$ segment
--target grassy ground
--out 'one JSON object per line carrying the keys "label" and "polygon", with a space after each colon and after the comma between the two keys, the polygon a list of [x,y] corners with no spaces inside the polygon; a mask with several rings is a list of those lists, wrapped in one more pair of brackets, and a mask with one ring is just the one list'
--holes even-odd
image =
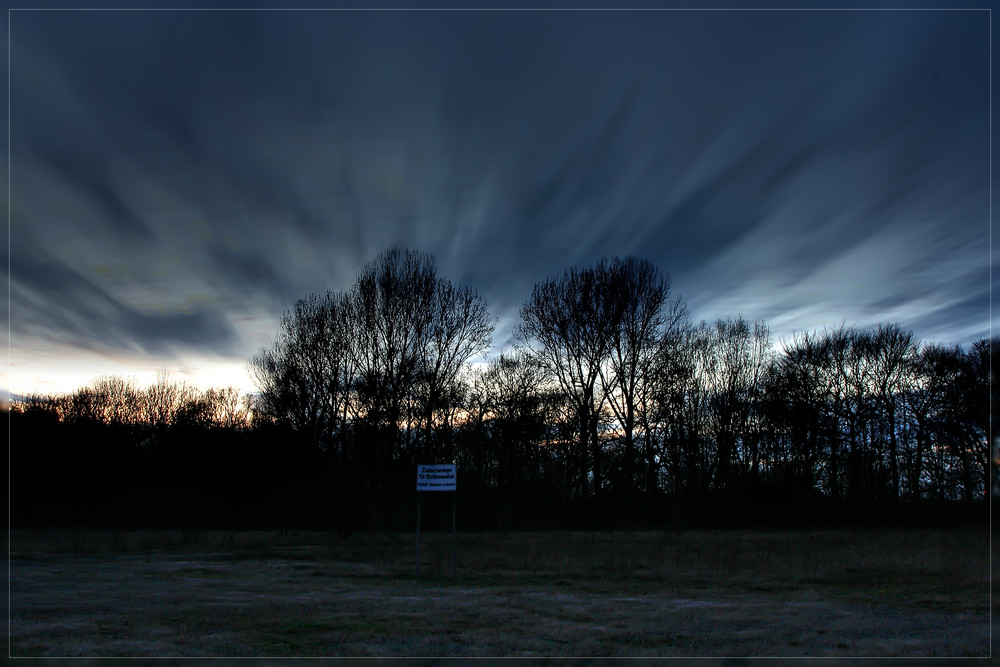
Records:
{"label": "grassy ground", "polygon": [[450,537],[438,534],[423,536],[420,579],[414,576],[414,535],[357,535],[346,540],[324,534],[96,532],[13,533],[11,540],[11,656],[984,656],[989,654],[989,545],[986,531],[960,531],[600,533],[459,534],[456,577],[452,578]]}

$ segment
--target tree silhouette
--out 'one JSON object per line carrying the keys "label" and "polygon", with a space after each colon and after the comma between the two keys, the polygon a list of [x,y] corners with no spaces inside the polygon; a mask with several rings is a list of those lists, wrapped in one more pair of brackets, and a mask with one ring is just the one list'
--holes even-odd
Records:
{"label": "tree silhouette", "polygon": [[334,437],[343,435],[355,361],[351,328],[352,306],[344,295],[329,292],[322,296],[309,295],[297,301],[292,311],[284,314],[280,321],[278,334],[272,347],[261,351],[250,360],[249,369],[259,392],[255,407],[258,418],[272,418],[279,426],[305,436],[315,449],[324,450],[340,443]]}
{"label": "tree silhouette", "polygon": [[[608,299],[613,305],[607,310],[615,315],[611,320],[607,362],[598,367],[602,388],[617,423],[620,427],[623,444],[621,471],[626,493],[636,488],[636,429],[642,427],[649,428],[649,421],[644,411],[650,397],[655,357],[669,353],[661,343],[675,334],[683,324],[686,312],[681,300],[670,297],[669,278],[648,261],[629,257],[602,261],[597,270],[607,274]],[[650,437],[647,433],[644,462],[647,466],[653,464]]]}
{"label": "tree silhouette", "polygon": [[274,342],[249,361],[259,393],[250,400],[233,388],[197,390],[161,371],[152,385],[140,388],[133,379],[105,375],[67,395],[13,397],[10,408],[13,521],[18,525],[309,527],[398,529],[412,498],[412,465],[417,462],[457,461],[468,522],[483,528],[655,526],[724,522],[851,520],[919,518],[924,508],[945,507],[948,519],[975,519],[996,478],[990,476],[991,344],[983,339],[965,347],[923,343],[895,324],[800,333],[773,349],[767,325],[739,316],[691,325],[665,273],[634,257],[604,259],[589,268],[573,267],[536,284],[515,330],[516,346],[473,368],[469,361],[487,350],[495,323],[478,293],[438,275],[433,256],[393,248],[367,263],[350,290],[302,297],[282,316]]}
{"label": "tree silhouette", "polygon": [[706,372],[709,394],[708,403],[715,440],[716,458],[715,490],[726,492],[736,477],[756,479],[760,473],[761,414],[764,380],[771,360],[769,331],[763,322],[751,324],[741,316],[734,319],[718,320],[711,330],[710,347]]}
{"label": "tree silhouette", "polygon": [[441,460],[448,461],[453,460],[454,452],[450,445],[441,451],[436,451],[432,437],[436,410],[442,407],[449,394],[456,391],[461,372],[470,358],[487,350],[492,342],[491,336],[497,322],[488,313],[485,300],[471,287],[456,287],[446,278],[438,278],[430,305],[431,315],[427,339],[422,349],[420,386],[425,429],[423,455],[427,461]]}
{"label": "tree silhouette", "polygon": [[[481,296],[470,287],[457,286],[438,274],[433,256],[410,250],[387,249],[363,268],[351,290],[304,297],[283,317],[275,343],[252,358],[250,366],[259,394],[257,412],[294,433],[307,448],[329,454],[337,465],[349,467],[356,482],[364,488],[377,488],[393,475],[392,470],[414,458],[451,460],[454,456],[449,427],[439,443],[434,439],[436,421],[450,422],[461,390],[459,378],[469,359],[489,347],[494,323]],[[423,437],[415,438],[418,423]]]}
{"label": "tree silhouette", "polygon": [[522,345],[556,380],[563,394],[574,408],[577,425],[580,494],[585,498],[589,492],[589,478],[592,473],[594,491],[599,493],[602,485],[601,452],[598,429],[604,398],[599,382],[601,367],[608,355],[613,332],[617,325],[621,306],[612,296],[606,266],[603,262],[599,267],[581,269],[574,267],[566,270],[562,276],[548,279],[535,285],[531,296],[521,309],[521,322],[516,330],[516,335]]}

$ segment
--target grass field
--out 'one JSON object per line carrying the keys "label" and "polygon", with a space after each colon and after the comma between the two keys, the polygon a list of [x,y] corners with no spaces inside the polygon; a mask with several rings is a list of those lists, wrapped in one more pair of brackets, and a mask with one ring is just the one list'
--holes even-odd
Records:
{"label": "grass field", "polygon": [[986,531],[838,531],[814,532],[552,533],[459,534],[456,577],[452,577],[450,535],[423,535],[420,578],[414,576],[414,535],[358,535],[345,539],[325,534],[38,531],[11,534],[10,656],[160,656],[165,657],[272,656],[989,656],[990,562]]}

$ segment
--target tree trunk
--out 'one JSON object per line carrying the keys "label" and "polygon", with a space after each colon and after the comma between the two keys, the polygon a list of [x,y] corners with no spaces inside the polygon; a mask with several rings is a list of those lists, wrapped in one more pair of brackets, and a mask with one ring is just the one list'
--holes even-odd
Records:
{"label": "tree trunk", "polygon": [[890,475],[892,488],[890,491],[890,498],[894,501],[898,499],[900,483],[897,456],[897,441],[895,425],[896,412],[894,403],[890,400],[888,412],[888,426],[890,430],[889,456],[890,458]]}
{"label": "tree trunk", "polygon": [[589,431],[592,448],[594,481],[594,492],[595,496],[600,496],[603,489],[603,483],[601,466],[602,462],[602,455],[600,441],[597,427],[599,418],[598,414],[594,413],[590,418]]}

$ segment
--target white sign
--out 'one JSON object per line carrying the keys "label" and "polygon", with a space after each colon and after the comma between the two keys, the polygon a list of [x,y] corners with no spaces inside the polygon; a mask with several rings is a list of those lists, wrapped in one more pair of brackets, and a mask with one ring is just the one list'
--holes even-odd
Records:
{"label": "white sign", "polygon": [[453,464],[445,464],[443,465],[418,465],[417,476],[417,491],[456,491],[457,486],[456,471],[456,466]]}

